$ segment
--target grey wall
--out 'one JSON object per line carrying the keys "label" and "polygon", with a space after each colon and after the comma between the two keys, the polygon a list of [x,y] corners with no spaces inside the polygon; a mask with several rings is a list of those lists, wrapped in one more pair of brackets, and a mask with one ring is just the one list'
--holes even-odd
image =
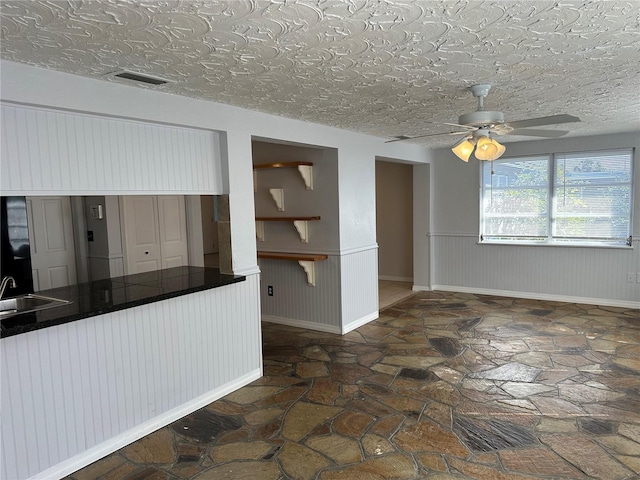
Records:
{"label": "grey wall", "polygon": [[480,165],[473,157],[468,163],[461,162],[447,149],[435,151],[433,167],[432,250],[433,274],[432,285],[434,289],[480,292],[593,303],[638,306],[640,302],[640,283],[627,283],[627,277],[630,272],[640,272],[640,170],[638,154],[640,139],[639,134],[620,134],[586,138],[572,138],[507,144],[507,156],[513,156],[555,152],[584,151],[608,148],[634,147],[636,151],[634,162],[635,175],[634,202],[634,237],[633,248],[606,248],[550,246],[478,245]]}
{"label": "grey wall", "polygon": [[[124,271],[124,262],[120,222],[120,213],[118,196],[112,195],[108,196],[90,196],[84,197],[84,206],[86,231],[93,231],[93,241],[87,241],[87,253],[89,269],[89,280],[95,280],[123,275]],[[91,218],[91,207],[102,205],[103,219]]]}

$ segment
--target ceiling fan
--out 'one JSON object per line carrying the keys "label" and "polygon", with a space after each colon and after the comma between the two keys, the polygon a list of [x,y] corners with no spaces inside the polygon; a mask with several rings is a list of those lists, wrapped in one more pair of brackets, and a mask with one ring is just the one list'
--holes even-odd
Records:
{"label": "ceiling fan", "polygon": [[575,122],[581,121],[578,117],[565,114],[534,118],[511,122],[504,122],[504,116],[502,112],[484,110],[484,99],[488,94],[491,88],[491,84],[481,84],[470,87],[471,92],[478,100],[478,106],[476,111],[459,116],[458,123],[445,123],[443,124],[461,128],[460,131],[413,136],[397,136],[385,143],[442,135],[466,135],[452,147],[452,151],[462,160],[467,162],[475,147],[475,155],[477,159],[491,161],[497,159],[506,151],[506,147],[491,137],[498,135],[512,135],[556,138],[570,133],[565,130],[547,130],[526,128],[539,126]]}

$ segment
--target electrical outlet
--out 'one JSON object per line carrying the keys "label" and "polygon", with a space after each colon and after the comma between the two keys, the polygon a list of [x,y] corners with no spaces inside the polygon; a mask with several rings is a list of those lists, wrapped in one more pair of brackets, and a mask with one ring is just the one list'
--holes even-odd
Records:
{"label": "electrical outlet", "polygon": [[273,286],[269,285],[267,288],[267,292],[268,296],[273,296]]}
{"label": "electrical outlet", "polygon": [[633,272],[629,272],[627,278],[627,282],[630,283],[634,283],[635,277],[636,276]]}
{"label": "electrical outlet", "polygon": [[636,278],[637,283],[640,283],[640,272],[637,272],[637,280]]}

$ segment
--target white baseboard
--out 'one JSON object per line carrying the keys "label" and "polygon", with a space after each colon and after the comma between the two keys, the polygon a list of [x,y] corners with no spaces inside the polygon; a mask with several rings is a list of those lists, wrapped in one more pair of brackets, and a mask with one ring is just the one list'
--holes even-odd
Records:
{"label": "white baseboard", "polygon": [[189,414],[262,377],[262,369],[257,369],[220,387],[168,411],[156,417],[93,447],[80,454],[76,455],[33,476],[28,480],[59,480],[79,470],[137,440]]}
{"label": "white baseboard", "polygon": [[412,287],[412,291],[431,291],[432,289],[432,288],[428,286],[414,285]]}
{"label": "white baseboard", "polygon": [[410,277],[402,277],[392,276],[382,275],[378,275],[378,279],[381,280],[387,281],[408,282],[412,282],[414,278]]}
{"label": "white baseboard", "polygon": [[307,321],[289,318],[262,314],[262,321],[267,322],[302,328],[329,333],[342,334],[341,330],[339,326],[322,324],[314,322]]}
{"label": "white baseboard", "polygon": [[344,334],[348,333],[353,330],[361,326],[366,324],[375,319],[379,318],[379,311],[376,311],[350,323],[344,326],[341,333]]}
{"label": "white baseboard", "polygon": [[433,285],[432,290],[436,291],[438,290],[442,291],[488,295],[529,299],[570,303],[576,303],[600,306],[608,306],[637,309],[640,309],[640,302],[607,299],[561,295],[523,292],[486,289],[443,285]]}

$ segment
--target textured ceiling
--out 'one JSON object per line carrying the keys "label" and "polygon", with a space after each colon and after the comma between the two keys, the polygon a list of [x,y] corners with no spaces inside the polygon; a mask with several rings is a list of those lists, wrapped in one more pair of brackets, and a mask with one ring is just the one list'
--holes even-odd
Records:
{"label": "textured ceiling", "polygon": [[[579,116],[583,122],[556,127],[572,130],[571,136],[640,130],[640,1],[433,1],[427,0],[245,1],[143,1],[123,0],[1,1],[1,56],[5,59],[90,77],[109,79],[104,75],[119,68],[167,78],[171,83],[158,87],[142,87],[229,104],[384,137],[450,132],[441,122],[457,122],[457,116],[477,108],[467,87],[480,82],[494,85],[485,103],[486,109],[504,111],[506,121],[564,113]],[[414,141],[431,146],[450,145],[456,138],[439,136]]]}

